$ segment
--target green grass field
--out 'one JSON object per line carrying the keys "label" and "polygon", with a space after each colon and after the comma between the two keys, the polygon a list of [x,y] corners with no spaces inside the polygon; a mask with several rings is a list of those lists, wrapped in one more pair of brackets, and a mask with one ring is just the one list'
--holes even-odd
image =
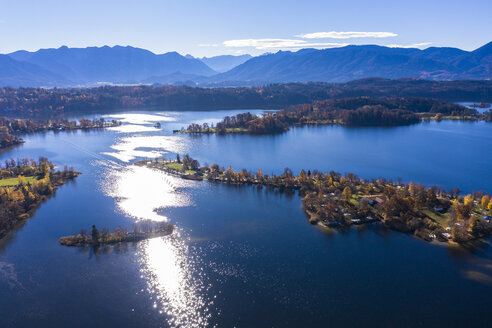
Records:
{"label": "green grass field", "polygon": [[[1,187],[8,186],[14,186],[18,185],[18,177],[14,178],[0,179],[0,185]],[[34,177],[24,177],[25,181],[31,183],[37,179]]]}
{"label": "green grass field", "polygon": [[176,170],[181,170],[182,168],[182,164],[176,163],[168,163],[170,164],[165,164],[165,166]]}
{"label": "green grass field", "polygon": [[434,211],[430,209],[426,209],[422,211],[422,212],[430,218],[437,222],[439,224],[443,227],[448,227],[449,215],[448,213],[444,213],[442,214]]}

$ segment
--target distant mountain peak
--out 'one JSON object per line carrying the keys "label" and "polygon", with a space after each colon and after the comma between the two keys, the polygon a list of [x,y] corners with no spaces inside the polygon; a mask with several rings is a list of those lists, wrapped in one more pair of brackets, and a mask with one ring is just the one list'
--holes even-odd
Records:
{"label": "distant mountain peak", "polygon": [[486,55],[492,54],[492,42],[490,42],[480,47],[473,51],[473,53],[477,54]]}
{"label": "distant mountain peak", "polygon": [[212,57],[204,57],[200,59],[200,60],[213,69],[218,72],[225,72],[243,63],[252,58],[252,56],[248,54],[244,54],[242,55],[223,55]]}

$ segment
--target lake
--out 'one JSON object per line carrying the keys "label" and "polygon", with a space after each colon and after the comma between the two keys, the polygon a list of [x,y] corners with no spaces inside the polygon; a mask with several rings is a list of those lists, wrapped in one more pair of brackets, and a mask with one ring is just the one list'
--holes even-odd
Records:
{"label": "lake", "polygon": [[[56,196],[42,205],[34,217],[0,241],[0,327],[213,327],[343,327],[488,326],[492,319],[492,250],[489,245],[472,251],[429,244],[405,234],[389,231],[379,224],[338,232],[323,231],[309,224],[302,210],[300,196],[253,187],[233,186],[185,180],[146,168],[132,165],[138,159],[189,154],[203,164],[217,163],[221,166],[280,174],[288,166],[296,173],[303,169],[354,173],[364,178],[383,177],[440,186],[448,189],[458,187],[465,193],[480,189],[492,194],[492,123],[443,121],[393,128],[299,127],[275,136],[226,135],[180,135],[171,132],[193,122],[216,122],[227,115],[234,115],[245,110],[203,112],[135,112],[107,115],[123,121],[123,126],[100,131],[24,135],[25,144],[0,154],[0,159],[46,156],[56,164],[73,166],[84,174],[57,191]],[[173,237],[156,238],[138,243],[94,248],[71,248],[59,246],[58,239],[95,224],[100,228],[129,227],[140,219],[167,220],[178,227]],[[153,127],[155,122],[161,122],[161,130]]]}

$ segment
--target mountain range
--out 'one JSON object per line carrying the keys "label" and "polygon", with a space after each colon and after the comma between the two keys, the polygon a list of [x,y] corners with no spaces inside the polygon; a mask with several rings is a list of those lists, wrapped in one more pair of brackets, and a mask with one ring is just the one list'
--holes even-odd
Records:
{"label": "mountain range", "polygon": [[476,50],[469,52],[455,48],[431,47],[424,50],[413,48],[394,48],[371,45],[357,46],[353,45],[344,47],[321,50],[305,49],[295,52],[279,52],[253,58],[229,71],[212,77],[216,81],[305,82],[309,81],[332,82],[341,82],[372,77],[379,77],[392,79],[403,78],[414,78],[436,80],[476,79],[492,79],[492,42]]}
{"label": "mountain range", "polygon": [[62,47],[55,49],[42,49],[35,52],[20,51],[0,56],[0,86],[23,86],[68,87],[96,85],[100,83],[127,84],[168,84],[183,83],[208,86],[221,85],[250,85],[280,82],[305,82],[309,81],[330,82],[344,82],[357,79],[375,77],[394,79],[401,78],[414,78],[435,80],[482,79],[492,79],[492,42],[472,51],[465,51],[457,48],[441,47],[432,47],[422,50],[414,48],[396,48],[372,45],[352,45],[344,47],[319,50],[315,49],[303,49],[295,52],[285,51],[253,57],[248,55],[236,56],[227,55],[200,59],[189,55],[183,56],[175,52],[155,54],[147,50],[127,46],[75,48]]}

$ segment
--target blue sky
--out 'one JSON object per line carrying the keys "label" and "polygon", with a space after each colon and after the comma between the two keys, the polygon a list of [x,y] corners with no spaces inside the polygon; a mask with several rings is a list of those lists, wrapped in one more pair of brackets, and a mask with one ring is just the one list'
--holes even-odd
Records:
{"label": "blue sky", "polygon": [[160,0],[1,0],[0,5],[0,53],[6,53],[20,49],[33,50],[67,45],[73,47],[127,45],[148,49],[156,53],[172,51],[199,56],[250,53],[254,55],[281,50],[295,50],[305,47],[323,48],[341,46],[347,44],[371,44],[425,47],[432,46],[448,46],[472,50],[492,40],[492,0],[422,0],[407,1],[389,0],[374,1],[362,0],[328,1],[297,0],[270,1],[176,0],[172,1]]}

